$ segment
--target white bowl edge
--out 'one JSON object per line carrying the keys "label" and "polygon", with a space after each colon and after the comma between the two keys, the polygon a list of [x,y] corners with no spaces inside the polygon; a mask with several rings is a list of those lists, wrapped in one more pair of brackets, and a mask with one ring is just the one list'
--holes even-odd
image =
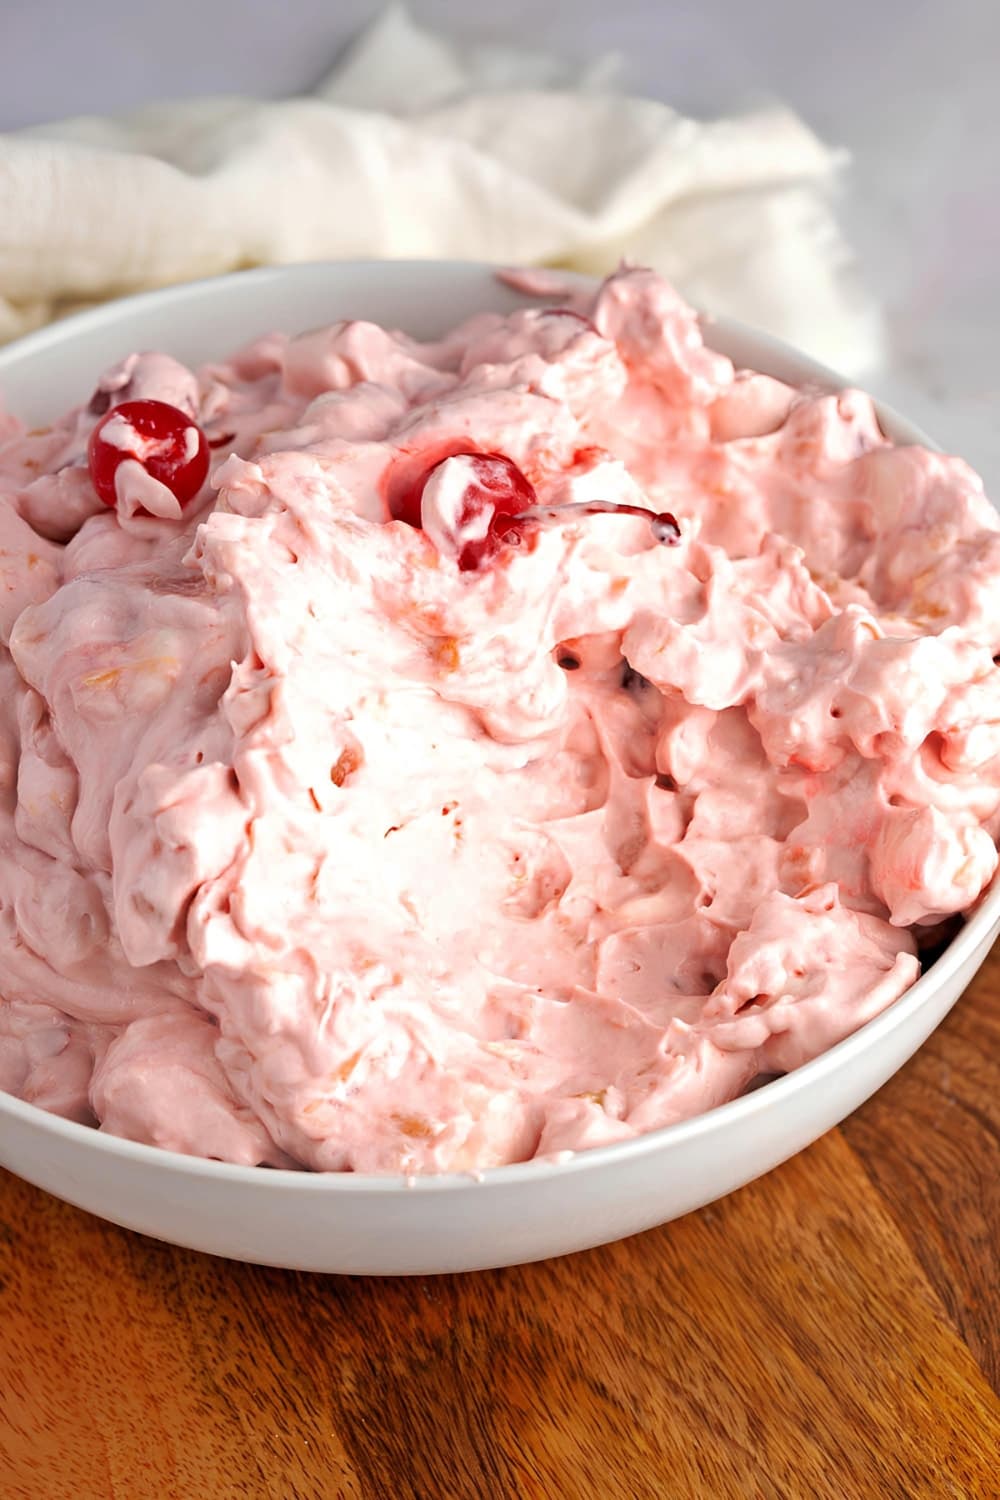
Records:
{"label": "white bowl edge", "polygon": [[[753,1093],[683,1122],[558,1162],[534,1161],[467,1174],[420,1177],[405,1186],[399,1177],[309,1173],[231,1166],[127,1141],[60,1118],[0,1093],[0,1164],[93,1212],[176,1243],[258,1262],[327,1271],[423,1274],[515,1263],[600,1243],[688,1212],[767,1170],[838,1122],[891,1076],[953,1005],[1000,930],[1000,883],[987,894],[942,955],[895,1004],[816,1060]],[[23,397],[10,407],[33,423],[64,409],[88,393],[72,370],[84,367],[91,376],[135,347],[160,347],[190,362],[222,357],[252,337],[280,326],[293,333],[344,316],[368,316],[428,337],[472,312],[536,304],[496,282],[493,267],[461,262],[357,262],[274,267],[141,294],[63,320],[0,350],[0,391],[11,374]],[[843,389],[846,381],[775,339],[727,320],[704,319],[706,342],[742,363],[789,380]],[[304,1204],[329,1205],[300,1226],[309,1243],[287,1246],[263,1231],[263,1219],[281,1205],[284,1233],[289,1192]],[[896,442],[932,445],[922,432],[880,404],[882,426]],[[108,1173],[123,1172],[136,1201],[108,1203]],[[520,1198],[537,1218],[514,1234],[506,1215]],[[752,1138],[755,1155],[749,1171],[734,1143]],[[347,1224],[351,1210],[375,1215],[368,1226]],[[146,1175],[169,1213],[156,1214],[156,1192],[142,1193]],[[655,1169],[660,1159],[676,1175],[665,1186]],[[791,1122],[783,1141],[774,1138],[781,1119]],[[728,1171],[711,1172],[728,1150]],[[693,1178],[683,1170],[686,1157],[698,1165]]]}

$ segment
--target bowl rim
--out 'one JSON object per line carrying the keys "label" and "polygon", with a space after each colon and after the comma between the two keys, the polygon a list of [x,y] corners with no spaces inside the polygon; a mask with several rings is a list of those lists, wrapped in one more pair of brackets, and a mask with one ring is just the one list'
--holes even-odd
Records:
{"label": "bowl rim", "polygon": [[[1000,878],[995,878],[953,939],[916,981],[882,1012],[812,1060],[749,1093],[684,1120],[600,1146],[480,1170],[426,1174],[330,1172],[240,1165],[183,1153],[113,1135],[63,1117],[0,1090],[0,1115],[73,1146],[88,1147],[108,1158],[219,1183],[257,1187],[271,1193],[299,1191],[339,1194],[421,1196],[549,1181],[553,1174],[575,1175],[673,1150],[751,1122],[766,1110],[776,1112],[852,1063],[903,1027],[1000,927]],[[265,281],[308,279],[319,274],[366,270],[377,276],[390,266],[403,273],[434,279],[455,270],[495,276],[504,266],[464,260],[374,261],[305,261],[231,272],[134,294],[81,311],[27,334],[0,349],[0,378],[9,362],[45,351],[109,322],[127,322],[129,316],[154,305],[190,304],[238,280],[248,291]],[[848,380],[777,337],[729,317],[701,315],[706,341],[711,348],[713,331],[734,336],[758,347],[764,357],[790,362],[811,378],[837,391],[853,388]],[[901,432],[901,442],[937,448],[914,424],[884,403],[874,401],[880,422]],[[566,272],[566,280],[592,280]]]}

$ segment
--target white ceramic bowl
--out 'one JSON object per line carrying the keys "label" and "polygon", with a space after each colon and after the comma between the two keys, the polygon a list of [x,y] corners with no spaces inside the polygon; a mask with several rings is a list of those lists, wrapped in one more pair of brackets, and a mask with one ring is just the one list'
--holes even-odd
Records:
{"label": "white ceramic bowl", "polygon": [[[905,1063],[952,1007],[983,961],[1000,927],[999,883],[928,972],[890,1009],[813,1062],[745,1097],[691,1120],[554,1164],[532,1162],[486,1171],[479,1180],[459,1175],[420,1178],[409,1187],[399,1178],[312,1174],[239,1167],[169,1153],[86,1129],[0,1093],[0,1164],[59,1197],[123,1226],[184,1246],[251,1262],[323,1272],[424,1274],[508,1265],[575,1251],[635,1233],[691,1211],[741,1186],[801,1150],[862,1103]],[[343,317],[368,318],[430,338],[476,310],[509,310],[525,301],[497,282],[488,268],[455,262],[296,265],[244,273],[126,299],[50,327],[0,352],[0,388],[9,409],[36,425],[78,402],[100,370],[133,349],[160,348],[191,364],[224,355],[258,334],[277,329],[298,332]],[[769,337],[722,322],[707,327],[708,342],[736,360],[794,383],[844,384],[835,375]],[[894,413],[879,413],[890,435],[902,443],[927,440]]]}

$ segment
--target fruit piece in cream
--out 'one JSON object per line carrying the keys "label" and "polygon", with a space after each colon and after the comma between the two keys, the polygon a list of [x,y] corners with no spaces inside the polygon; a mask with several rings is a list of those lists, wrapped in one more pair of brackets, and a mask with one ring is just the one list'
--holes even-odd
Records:
{"label": "fruit piece in cream", "polygon": [[88,443],[88,466],[93,487],[103,503],[114,508],[121,502],[133,513],[141,507],[148,514],[176,518],[202,487],[209,469],[209,448],[200,427],[185,412],[165,401],[149,399],[121,402],[108,411],[93,428]]}
{"label": "fruit piece in cream", "polygon": [[[1000,779],[1000,521],[961,461],[887,443],[863,394],[801,393],[705,349],[695,315],[652,273],[627,269],[560,308],[481,316],[431,345],[355,321],[293,339],[275,335],[194,374],[162,354],[130,355],[48,431],[28,434],[8,420],[0,450],[0,1086],[58,1112],[137,1140],[232,1161],[373,1172],[470,1170],[623,1139],[705,1110],[815,1056],[889,1005],[917,977],[921,937],[975,902],[995,872]],[[165,403],[190,458],[212,450],[217,467],[196,492],[157,506],[116,476],[110,509],[95,492],[87,453],[127,403]],[[524,286],[548,295],[553,281],[526,274]]]}

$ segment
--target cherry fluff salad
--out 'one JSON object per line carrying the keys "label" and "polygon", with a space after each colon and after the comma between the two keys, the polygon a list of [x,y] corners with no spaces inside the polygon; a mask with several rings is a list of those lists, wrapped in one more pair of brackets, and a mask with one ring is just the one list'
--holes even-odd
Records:
{"label": "cherry fluff salad", "polygon": [[623,1140],[706,1110],[815,1057],[891,1004],[918,976],[921,958],[994,877],[1000,807],[1000,520],[962,461],[887,441],[866,395],[794,389],[706,349],[695,313],[654,273],[628,267],[587,291],[534,272],[513,279],[543,304],[474,318],[434,344],[354,320],[295,338],[275,334],[195,373],[161,353],[133,353],[80,393],[80,406],[41,431],[0,415],[0,1088],[47,1110],[133,1140],[234,1163],[376,1173],[468,1172]]}

